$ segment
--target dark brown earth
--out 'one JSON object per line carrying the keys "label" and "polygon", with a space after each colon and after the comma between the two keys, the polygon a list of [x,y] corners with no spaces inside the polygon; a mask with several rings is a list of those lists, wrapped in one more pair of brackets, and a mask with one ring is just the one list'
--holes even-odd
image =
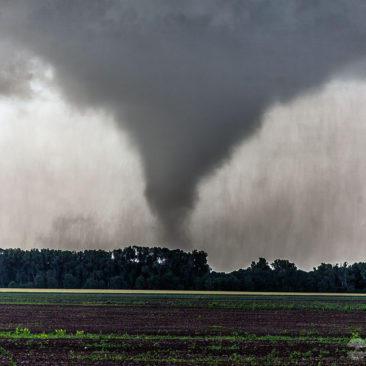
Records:
{"label": "dark brown earth", "polygon": [[[347,337],[357,331],[362,337],[366,337],[366,311],[325,311],[276,309],[270,310],[252,310],[236,308],[197,306],[171,306],[162,298],[160,302],[141,306],[127,306],[29,305],[0,305],[0,332],[14,332],[16,328],[28,328],[32,334],[52,333],[57,329],[65,329],[68,334],[75,334],[77,330],[95,335],[92,340],[87,337],[73,338],[41,339],[0,337],[0,365],[201,365],[338,365],[366,365],[366,359],[352,360],[347,353],[353,349],[347,347]],[[257,336],[286,336],[286,339],[256,339]],[[120,339],[102,337],[109,334],[120,335]]]}
{"label": "dark brown earth", "polygon": [[119,306],[43,306],[21,305],[0,305],[0,331],[11,331],[18,327],[29,328],[32,333],[51,332],[57,329],[66,329],[70,332],[81,330],[92,333],[141,334],[156,334],[158,330],[173,335],[212,334],[212,327],[220,326],[220,334],[230,335],[234,332],[241,334],[246,332],[258,335],[282,334],[285,329],[290,334],[297,334],[302,330],[315,329],[322,335],[342,336],[354,328],[361,328],[366,330],[366,312],[316,311],[274,309],[276,310],[252,310],[217,308],[197,308],[144,306],[127,307]]}

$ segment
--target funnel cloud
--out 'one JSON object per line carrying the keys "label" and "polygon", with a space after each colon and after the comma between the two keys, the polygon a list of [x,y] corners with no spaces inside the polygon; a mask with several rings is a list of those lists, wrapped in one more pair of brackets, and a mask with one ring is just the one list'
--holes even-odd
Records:
{"label": "funnel cloud", "polygon": [[[27,54],[30,62],[35,59],[52,67],[56,83],[67,101],[78,108],[102,109],[112,115],[117,123],[128,133],[140,155],[145,179],[145,194],[150,207],[160,222],[163,240],[171,246],[189,247],[189,236],[185,227],[197,200],[197,187],[200,182],[227,161],[238,144],[258,131],[265,112],[276,103],[284,103],[320,87],[339,74],[351,76],[362,75],[364,58],[366,54],[366,3],[360,0],[288,1],[189,0],[185,1],[149,0],[57,0],[49,1],[27,0],[0,0],[0,33],[5,42],[10,42],[20,55]],[[0,73],[0,94],[23,94],[30,76],[19,72],[12,80]]]}

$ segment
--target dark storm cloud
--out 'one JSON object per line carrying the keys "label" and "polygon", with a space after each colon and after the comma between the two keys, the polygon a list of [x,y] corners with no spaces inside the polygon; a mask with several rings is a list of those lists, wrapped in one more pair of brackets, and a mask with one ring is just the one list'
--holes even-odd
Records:
{"label": "dark storm cloud", "polygon": [[31,83],[33,76],[32,66],[23,53],[15,51],[8,43],[3,41],[0,38],[0,56],[1,54],[0,63],[0,96],[11,97],[28,97],[31,93],[30,83]]}
{"label": "dark storm cloud", "polygon": [[67,99],[78,106],[102,108],[111,112],[119,123],[129,132],[141,154],[146,178],[146,196],[151,208],[159,218],[167,240],[185,246],[184,221],[196,202],[196,188],[199,181],[229,157],[234,146],[255,132],[266,109],[276,101],[285,101],[322,84],[347,66],[357,62],[358,68],[366,53],[366,3],[360,0],[282,1],[189,0],[185,1],[151,0],[100,1],[88,0],[57,0],[51,1],[23,0],[0,0],[0,34],[22,49],[52,65],[59,85]]}

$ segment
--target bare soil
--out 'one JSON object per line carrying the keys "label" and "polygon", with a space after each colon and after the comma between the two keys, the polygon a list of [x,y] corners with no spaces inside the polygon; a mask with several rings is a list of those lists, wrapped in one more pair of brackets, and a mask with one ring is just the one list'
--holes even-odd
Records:
{"label": "bare soil", "polygon": [[[183,365],[319,365],[359,365],[366,364],[366,360],[352,360],[347,353],[352,350],[343,342],[333,342],[333,338],[349,337],[356,329],[361,337],[366,337],[366,311],[323,311],[276,309],[272,310],[251,310],[234,308],[199,306],[170,306],[169,301],[162,297],[159,302],[141,306],[117,306],[113,305],[101,306],[55,305],[0,305],[0,332],[13,331],[17,328],[28,328],[32,334],[51,333],[58,329],[65,329],[68,334],[82,331],[96,335],[101,334],[100,339],[77,338],[41,339],[0,337],[0,355],[1,365]],[[106,339],[103,335],[126,335],[125,339]],[[251,334],[257,337],[271,335],[274,339],[250,339]],[[323,340],[328,337],[330,342]]]}

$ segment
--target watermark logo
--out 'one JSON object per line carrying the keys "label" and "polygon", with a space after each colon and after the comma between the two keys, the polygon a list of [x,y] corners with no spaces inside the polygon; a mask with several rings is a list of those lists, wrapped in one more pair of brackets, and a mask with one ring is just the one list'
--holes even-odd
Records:
{"label": "watermark logo", "polygon": [[364,360],[366,357],[366,340],[364,340],[356,333],[354,334],[353,334],[351,339],[348,343],[347,346],[353,350],[347,353],[349,358],[353,360]]}

